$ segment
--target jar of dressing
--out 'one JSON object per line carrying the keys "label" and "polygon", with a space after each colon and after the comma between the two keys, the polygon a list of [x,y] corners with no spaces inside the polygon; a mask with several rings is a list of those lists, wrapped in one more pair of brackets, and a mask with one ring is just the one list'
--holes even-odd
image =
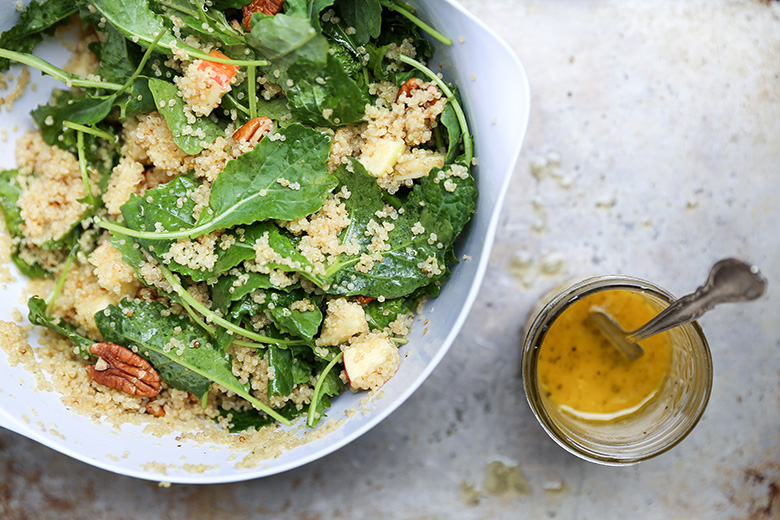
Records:
{"label": "jar of dressing", "polygon": [[676,299],[669,292],[648,281],[626,276],[607,275],[587,279],[573,284],[540,302],[527,328],[522,363],[524,389],[530,406],[541,425],[554,441],[570,452],[585,460],[607,465],[630,465],[663,453],[681,442],[698,422],[707,406],[712,384],[712,363],[709,348],[701,327],[694,321],[640,342],[645,354],[634,362],[624,358],[588,318],[590,306],[595,305],[605,309],[626,331],[638,328]]}

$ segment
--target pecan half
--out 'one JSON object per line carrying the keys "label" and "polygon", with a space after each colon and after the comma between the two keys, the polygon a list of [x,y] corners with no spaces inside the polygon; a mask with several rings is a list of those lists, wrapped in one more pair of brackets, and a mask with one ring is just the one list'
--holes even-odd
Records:
{"label": "pecan half", "polygon": [[253,146],[257,144],[273,127],[273,122],[270,118],[263,116],[251,119],[236,131],[232,136],[234,140],[251,144]]}
{"label": "pecan half", "polygon": [[94,343],[90,348],[90,352],[100,358],[95,364],[86,366],[87,374],[97,383],[120,390],[128,394],[143,397],[154,397],[161,391],[161,378],[152,366],[144,359],[123,346],[105,342]]}
{"label": "pecan half", "polygon": [[250,3],[242,8],[244,25],[247,31],[251,30],[250,24],[251,18],[254,13],[260,12],[269,15],[274,15],[281,12],[284,2],[284,0],[254,0]]}

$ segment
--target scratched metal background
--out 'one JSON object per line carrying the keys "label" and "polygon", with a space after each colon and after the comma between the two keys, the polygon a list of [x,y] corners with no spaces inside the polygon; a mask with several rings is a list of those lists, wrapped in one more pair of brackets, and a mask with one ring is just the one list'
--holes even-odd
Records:
{"label": "scratched metal background", "polygon": [[[706,1],[464,0],[464,4],[509,42],[526,65],[532,89],[532,113],[526,145],[509,193],[488,275],[473,312],[449,354],[423,387],[385,422],[351,445],[315,463],[271,478],[229,485],[160,487],[89,467],[6,431],[0,431],[0,518],[4,519],[279,518],[314,520],[329,518],[446,519],[563,518],[697,518],[780,519],[780,324],[777,297],[780,279],[780,1]],[[519,374],[521,328],[537,298],[556,283],[574,276],[618,272],[649,278],[680,295],[697,287],[712,262],[731,254],[759,263],[771,284],[762,301],[718,309],[701,320],[714,354],[715,380],[710,407],[692,435],[669,454],[628,469],[605,468],[579,461],[548,441],[525,404]],[[522,474],[523,484],[505,491],[485,482],[488,465],[496,460]]]}

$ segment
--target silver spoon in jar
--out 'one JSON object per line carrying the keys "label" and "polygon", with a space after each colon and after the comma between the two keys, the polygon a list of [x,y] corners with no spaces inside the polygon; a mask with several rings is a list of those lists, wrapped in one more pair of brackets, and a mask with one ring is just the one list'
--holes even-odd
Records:
{"label": "silver spoon in jar", "polygon": [[589,311],[589,317],[616,348],[631,361],[638,359],[644,352],[637,342],[665,331],[696,320],[719,303],[748,301],[758,298],[764,293],[767,283],[757,267],[733,258],[729,258],[719,261],[712,267],[707,282],[691,294],[681,297],[643,326],[633,331],[625,331],[603,308],[593,305]]}

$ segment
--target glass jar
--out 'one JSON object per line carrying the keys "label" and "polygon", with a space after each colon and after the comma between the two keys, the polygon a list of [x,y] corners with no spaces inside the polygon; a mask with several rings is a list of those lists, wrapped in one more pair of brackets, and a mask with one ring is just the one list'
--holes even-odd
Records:
{"label": "glass jar", "polygon": [[668,377],[654,398],[636,413],[613,421],[592,421],[576,417],[559,409],[541,389],[537,371],[540,352],[544,347],[545,336],[551,324],[574,302],[601,291],[624,290],[639,293],[659,312],[675,300],[673,295],[653,283],[637,278],[619,275],[606,275],[582,280],[554,293],[540,302],[527,326],[522,361],[523,384],[529,405],[541,425],[554,441],[571,453],[585,460],[601,464],[618,466],[635,464],[669,450],[683,440],[692,430],[701,418],[709,399],[712,383],[712,362],[708,344],[701,328],[696,321],[668,331],[672,347],[672,360]]}

